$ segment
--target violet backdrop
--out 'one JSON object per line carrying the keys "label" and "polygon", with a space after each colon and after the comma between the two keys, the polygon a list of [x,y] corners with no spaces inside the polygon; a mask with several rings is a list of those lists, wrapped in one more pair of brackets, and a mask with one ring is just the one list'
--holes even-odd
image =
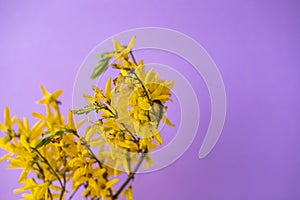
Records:
{"label": "violet backdrop", "polygon": [[[293,0],[284,0],[269,1],[265,0],[191,1],[106,1],[10,1],[0,0],[0,104],[1,122],[4,106],[10,106],[12,114],[20,116],[29,116],[33,110],[42,111],[42,107],[33,103],[42,96],[38,85],[43,84],[51,91],[60,88],[64,90],[62,110],[65,114],[72,104],[72,90],[77,71],[86,56],[98,43],[115,34],[129,29],[152,26],[174,29],[192,37],[206,49],[216,63],[223,78],[227,95],[227,116],[223,132],[217,144],[209,156],[202,160],[198,160],[198,151],[209,123],[210,113],[209,95],[204,92],[201,98],[201,92],[206,90],[204,83],[196,76],[191,76],[192,69],[179,62],[174,62],[167,56],[163,57],[170,66],[181,64],[184,75],[190,76],[190,83],[201,83],[195,86],[200,91],[201,121],[198,134],[191,146],[180,159],[168,167],[152,173],[137,175],[134,184],[134,192],[137,200],[172,200],[193,199],[216,200],[278,200],[284,199],[295,200],[300,199],[300,93],[299,89],[300,83],[300,26],[300,2]],[[0,163],[0,199],[19,199],[11,193],[13,189],[19,187],[17,181],[19,171],[5,169],[6,163]]]}

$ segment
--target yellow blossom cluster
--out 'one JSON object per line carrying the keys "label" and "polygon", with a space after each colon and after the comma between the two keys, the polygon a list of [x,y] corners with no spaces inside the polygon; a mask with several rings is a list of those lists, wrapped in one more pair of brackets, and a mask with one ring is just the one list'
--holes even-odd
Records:
{"label": "yellow blossom cluster", "polygon": [[[146,72],[143,60],[136,61],[131,49],[135,42],[134,36],[127,47],[114,40],[114,51],[104,53],[99,55],[100,60],[91,77],[96,78],[104,72],[109,65],[119,71],[119,75],[115,79],[108,78],[104,91],[93,85],[94,95],[83,95],[87,102],[85,107],[70,111],[66,119],[61,115],[59,107],[60,103],[58,98],[63,91],[57,90],[51,94],[41,85],[41,89],[44,97],[37,102],[45,105],[46,114],[33,112],[32,116],[36,119],[36,123],[30,128],[27,118],[21,119],[11,116],[8,108],[4,108],[4,123],[0,123],[0,129],[4,134],[0,136],[0,147],[8,153],[1,157],[0,161],[8,160],[9,164],[8,168],[18,168],[22,169],[18,182],[22,184],[21,188],[14,190],[15,193],[22,193],[22,198],[35,200],[44,199],[72,199],[81,187],[81,196],[91,199],[105,199],[116,200],[122,195],[129,200],[133,199],[132,190],[132,181],[136,172],[144,161],[146,167],[153,164],[151,157],[151,150],[162,144],[162,139],[158,129],[160,122],[173,126],[165,114],[167,109],[166,102],[171,100],[171,89],[174,82],[160,79],[158,73],[154,73],[152,69]],[[75,125],[72,114],[83,115],[92,112],[97,113],[98,121],[92,121],[87,117]],[[78,130],[84,123],[86,127],[85,132],[81,135]],[[123,183],[119,177],[123,174],[127,175]],[[118,181],[119,189],[113,189]]]}

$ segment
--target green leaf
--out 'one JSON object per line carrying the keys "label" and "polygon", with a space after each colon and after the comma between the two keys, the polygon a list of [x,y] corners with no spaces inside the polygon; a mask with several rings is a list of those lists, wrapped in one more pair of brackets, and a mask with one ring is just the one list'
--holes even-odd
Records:
{"label": "green leaf", "polygon": [[35,147],[34,149],[37,149],[50,143],[52,138],[53,138],[52,134],[51,136],[49,136],[45,138],[44,138],[38,142],[38,143]]}
{"label": "green leaf", "polygon": [[58,136],[61,135],[67,131],[65,130],[61,130],[57,131],[54,135],[54,136]]}
{"label": "green leaf", "polygon": [[83,114],[87,114],[92,111],[96,109],[93,107],[86,107],[84,108],[83,108],[72,110],[70,111],[74,114],[81,115]]}
{"label": "green leaf", "polygon": [[40,140],[34,148],[35,149],[37,149],[50,143],[53,138],[57,136],[61,135],[66,132],[64,131],[66,130],[60,130],[56,132],[54,132],[56,133]]}
{"label": "green leaf", "polygon": [[95,56],[97,57],[95,58],[99,59],[103,58],[108,54],[114,53],[112,52],[104,52]]}
{"label": "green leaf", "polygon": [[94,79],[98,77],[107,70],[110,58],[107,58],[100,60],[96,67],[94,69],[92,73],[91,78]]}
{"label": "green leaf", "polygon": [[112,129],[112,127],[104,127],[104,131],[108,131]]}

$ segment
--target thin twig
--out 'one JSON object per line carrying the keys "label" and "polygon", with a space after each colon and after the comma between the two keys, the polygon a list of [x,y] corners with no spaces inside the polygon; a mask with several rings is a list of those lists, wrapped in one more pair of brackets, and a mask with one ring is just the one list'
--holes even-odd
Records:
{"label": "thin twig", "polygon": [[121,123],[121,124],[126,132],[128,132],[131,137],[133,138],[134,142],[138,143],[139,139],[137,139],[131,131],[126,127],[124,123]]}
{"label": "thin twig", "polygon": [[134,55],[133,54],[131,50],[130,52],[129,52],[132,58],[134,63],[136,64],[134,65],[138,65],[136,60],[135,59]]}
{"label": "thin twig", "polygon": [[[132,73],[136,78],[141,85],[142,89],[143,89],[149,104],[152,106],[153,104],[152,100],[151,100],[147,90],[145,86],[142,81],[135,72],[134,70]],[[137,65],[138,65],[132,52],[131,50],[130,53],[130,54],[136,66]],[[152,121],[150,115],[148,110],[148,118],[151,122]]]}
{"label": "thin twig", "polygon": [[112,198],[114,199],[112,200],[116,200],[120,194],[132,179],[134,179],[134,177],[136,173],[141,165],[146,156],[148,151],[146,149],[145,151],[142,155],[138,163],[135,167],[132,173],[131,171],[130,173],[125,181]]}
{"label": "thin twig", "polygon": [[[62,176],[63,176],[63,183],[64,187],[62,188],[61,197],[62,199],[63,197],[63,195],[66,189],[66,185],[67,181],[66,180],[66,176],[65,171]],[[61,146],[60,149],[63,153],[64,155],[63,156],[64,160],[63,158],[64,162],[64,167],[66,167],[67,163],[65,152],[63,152]]]}
{"label": "thin twig", "polygon": [[[44,181],[45,183],[45,176],[44,171],[38,162],[34,164],[38,165],[37,166],[39,170]],[[48,192],[51,200],[53,200],[53,198],[50,188],[48,188]]]}
{"label": "thin twig", "polygon": [[[73,130],[72,133],[80,140],[90,153],[93,158],[94,159],[102,170],[103,166],[101,162],[94,153],[91,149],[89,145],[83,138],[78,135],[77,131]],[[103,176],[107,183],[108,180],[107,173],[106,171],[103,175]],[[113,194],[111,188],[108,189],[111,197]]]}
{"label": "thin twig", "polygon": [[74,197],[76,193],[82,185],[83,184],[80,185],[75,189],[71,195],[68,200],[70,200]]}
{"label": "thin twig", "polygon": [[134,71],[133,73],[138,81],[141,85],[141,86],[144,91],[146,95],[146,97],[148,101],[148,103],[152,106],[153,103],[150,98],[147,90],[144,85],[142,81]]}
{"label": "thin twig", "polygon": [[39,156],[40,157],[41,157],[43,162],[48,165],[49,169],[53,172],[54,175],[58,180],[61,186],[63,191],[62,192],[60,196],[60,199],[62,199],[65,188],[65,187],[62,182],[60,178],[56,172],[52,167],[48,161],[37,149],[33,148],[32,148]]}

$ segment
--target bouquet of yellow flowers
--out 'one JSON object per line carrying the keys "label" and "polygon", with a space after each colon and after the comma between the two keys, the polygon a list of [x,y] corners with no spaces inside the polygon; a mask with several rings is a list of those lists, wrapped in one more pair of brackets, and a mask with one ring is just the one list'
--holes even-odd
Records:
{"label": "bouquet of yellow flowers", "polygon": [[[83,95],[87,102],[85,107],[71,110],[66,118],[61,114],[59,97],[62,93],[61,89],[50,94],[42,85],[43,98],[37,102],[44,105],[46,109],[46,114],[33,112],[32,115],[36,120],[35,124],[30,128],[27,118],[21,119],[10,116],[9,108],[4,108],[4,123],[0,123],[0,129],[4,134],[0,134],[0,147],[8,152],[1,157],[0,161],[8,160],[9,164],[8,168],[23,168],[18,181],[23,185],[18,189],[14,190],[14,193],[22,193],[22,198],[31,200],[50,199],[71,199],[75,197],[78,190],[82,191],[81,196],[87,199],[104,199],[115,200],[122,196],[129,200],[133,200],[132,187],[132,181],[142,164],[146,167],[153,164],[151,157],[151,151],[163,143],[158,127],[161,122],[173,126],[165,114],[167,110],[166,102],[171,100],[171,89],[174,82],[160,79],[158,73],[154,73],[153,69],[146,72],[143,60],[137,61],[133,55],[132,48],[135,42],[134,36],[126,47],[113,39],[114,51],[102,53],[98,57],[99,61],[90,78],[98,78],[109,66],[119,71],[118,76],[113,79],[108,77],[104,91],[93,85],[94,96]],[[75,124],[73,115],[82,115],[87,117]],[[97,120],[93,121],[88,117],[92,113],[97,116]],[[80,132],[83,126],[85,126],[84,132]]]}

